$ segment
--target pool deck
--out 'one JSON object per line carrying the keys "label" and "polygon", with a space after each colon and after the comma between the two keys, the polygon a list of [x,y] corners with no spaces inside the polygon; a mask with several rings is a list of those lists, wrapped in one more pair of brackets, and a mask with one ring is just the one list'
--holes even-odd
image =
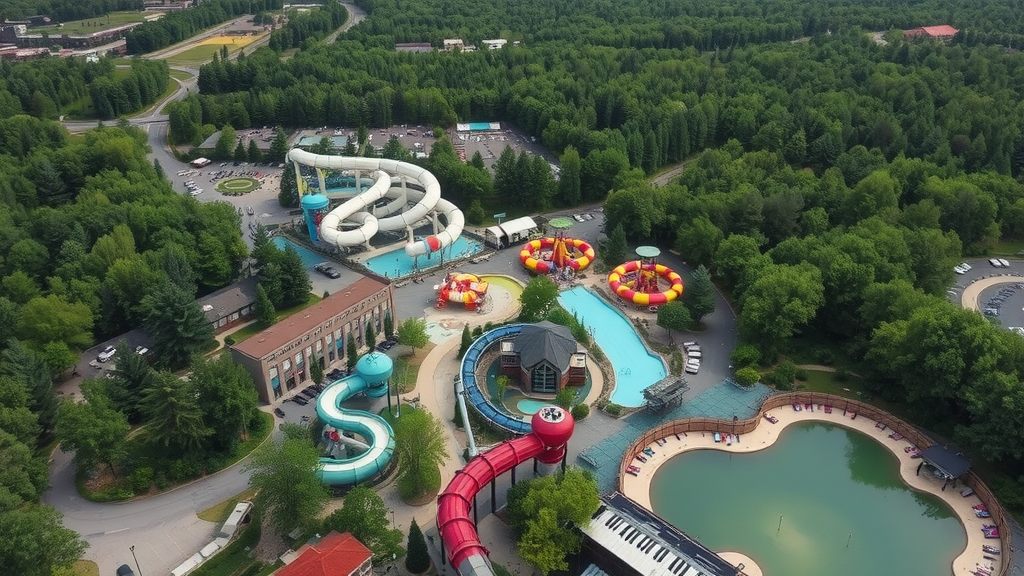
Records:
{"label": "pool deck", "polygon": [[[942,492],[942,483],[929,474],[916,475],[916,471],[921,460],[911,458],[903,449],[912,445],[905,439],[893,440],[888,437],[892,430],[877,428],[874,420],[860,416],[853,418],[844,415],[843,411],[835,409],[829,415],[819,405],[813,410],[795,411],[790,407],[769,411],[779,421],[775,425],[762,418],[754,431],[740,436],[740,441],[727,445],[725,441],[715,444],[712,433],[693,433],[679,437],[669,436],[665,445],[652,444],[648,446],[656,453],[644,464],[634,461],[642,469],[636,477],[626,475],[623,482],[623,493],[649,510],[653,510],[650,497],[651,481],[658,469],[673,456],[690,450],[711,449],[741,453],[758,451],[774,444],[783,429],[790,424],[813,421],[828,422],[859,431],[890,449],[899,460],[901,477],[911,489],[933,494],[948,504],[959,518],[965,530],[967,538],[966,549],[952,562],[951,573],[956,576],[971,576],[978,566],[991,567],[991,574],[998,574],[1002,563],[1002,556],[996,556],[994,561],[983,559],[982,544],[999,547],[999,541],[983,539],[981,527],[990,520],[976,517],[971,506],[981,503],[977,496],[961,497],[958,490],[951,487]],[[762,572],[751,559],[729,552],[720,552],[723,557],[735,565],[742,561],[745,565],[744,572],[750,576],[761,576]],[[623,457],[633,458],[632,454]]]}

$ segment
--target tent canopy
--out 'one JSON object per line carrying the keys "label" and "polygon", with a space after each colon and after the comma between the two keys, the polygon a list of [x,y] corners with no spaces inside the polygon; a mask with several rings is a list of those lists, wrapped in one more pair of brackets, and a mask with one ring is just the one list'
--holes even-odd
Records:
{"label": "tent canopy", "polygon": [[934,467],[946,476],[950,480],[961,477],[969,471],[973,463],[961,454],[951,449],[937,445],[934,445],[923,450],[921,454],[922,460]]}

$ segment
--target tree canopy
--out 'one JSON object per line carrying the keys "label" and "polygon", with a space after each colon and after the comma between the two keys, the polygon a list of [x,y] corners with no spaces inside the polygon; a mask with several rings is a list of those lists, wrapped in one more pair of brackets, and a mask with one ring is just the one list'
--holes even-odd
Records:
{"label": "tree canopy", "polygon": [[525,322],[534,322],[543,318],[557,302],[558,287],[547,275],[539,275],[530,280],[519,297],[521,307],[519,319]]}
{"label": "tree canopy", "polygon": [[346,494],[341,508],[334,511],[323,521],[323,531],[349,532],[372,551],[376,560],[391,560],[392,554],[401,555],[402,534],[399,530],[390,528],[391,521],[388,516],[388,510],[384,502],[378,494],[368,487],[359,485],[355,487]]}
{"label": "tree canopy", "polygon": [[292,424],[285,424],[292,430],[286,430],[285,438],[279,442],[268,442],[258,449],[245,469],[250,473],[249,484],[258,489],[257,502],[264,510],[271,525],[283,535],[298,527],[311,527],[329,499],[329,493],[319,477],[319,451],[312,443],[305,431]]}

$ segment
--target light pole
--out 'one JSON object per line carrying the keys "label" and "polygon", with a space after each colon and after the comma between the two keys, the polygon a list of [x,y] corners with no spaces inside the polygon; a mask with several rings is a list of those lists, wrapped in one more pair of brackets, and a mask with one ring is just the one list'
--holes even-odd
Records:
{"label": "light pole", "polygon": [[137,558],[134,551],[135,547],[134,545],[130,545],[130,550],[133,556],[134,561],[138,572],[138,576],[142,576],[141,570],[138,563]]}

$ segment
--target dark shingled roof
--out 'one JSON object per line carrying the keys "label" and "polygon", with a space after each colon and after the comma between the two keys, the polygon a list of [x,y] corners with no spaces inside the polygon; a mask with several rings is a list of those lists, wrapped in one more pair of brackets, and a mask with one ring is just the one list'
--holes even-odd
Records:
{"label": "dark shingled roof", "polygon": [[527,369],[533,368],[545,359],[560,371],[566,369],[572,356],[577,350],[577,344],[572,336],[569,328],[546,321],[535,324],[524,326],[519,334],[514,340],[514,351],[519,354],[521,366]]}
{"label": "dark shingled roof", "polygon": [[237,282],[201,298],[197,301],[207,320],[211,322],[215,322],[255,302],[257,293],[258,278],[253,276]]}
{"label": "dark shingled roof", "polygon": [[972,465],[972,461],[951,449],[937,445],[934,445],[922,450],[921,457],[926,463],[930,464],[946,475],[948,479],[958,478],[965,475]]}

